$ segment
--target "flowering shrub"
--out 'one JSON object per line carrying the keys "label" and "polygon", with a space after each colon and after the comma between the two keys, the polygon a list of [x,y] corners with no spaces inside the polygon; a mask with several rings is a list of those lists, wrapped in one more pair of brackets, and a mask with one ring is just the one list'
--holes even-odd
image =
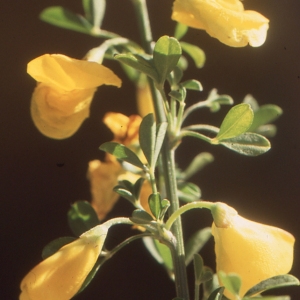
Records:
{"label": "flowering shrub", "polygon": [[[164,266],[170,278],[175,283],[176,299],[190,300],[186,266],[193,260],[195,273],[194,300],[218,300],[263,299],[265,291],[279,286],[299,285],[298,279],[288,274],[293,264],[294,238],[291,234],[281,229],[248,220],[238,215],[236,210],[224,203],[203,201],[200,188],[188,180],[214,159],[211,153],[203,152],[193,158],[188,166],[182,169],[176,159],[176,148],[184,146],[185,137],[195,138],[214,146],[222,146],[238,154],[255,157],[266,153],[272,147],[268,138],[276,134],[276,126],[270,123],[282,114],[281,108],[272,104],[260,106],[254,98],[248,95],[243,101],[230,109],[218,127],[202,123],[183,126],[190,114],[207,107],[215,114],[223,106],[233,105],[233,99],[227,95],[219,95],[214,88],[206,99],[190,105],[188,101],[190,91],[202,92],[203,86],[197,79],[185,79],[184,73],[188,70],[189,61],[183,55],[190,55],[197,68],[203,67],[205,60],[204,51],[197,46],[182,40],[189,27],[206,30],[208,34],[230,47],[260,46],[265,42],[270,21],[256,11],[245,10],[240,0],[174,0],[172,19],[178,22],[174,31],[174,37],[162,36],[154,42],[145,0],[133,0],[142,39],[142,45],[101,28],[106,11],[106,0],[83,0],[84,15],[80,16],[58,6],[50,7],[41,12],[41,19],[54,25],[103,39],[102,44],[88,51],[84,59],[74,59],[61,54],[43,55],[28,63],[28,73],[38,82],[33,94],[31,104],[31,113],[34,124],[45,136],[56,139],[70,138],[89,115],[90,105],[97,88],[102,85],[121,86],[121,79],[102,64],[107,58],[120,63],[126,75],[135,87],[139,115],[126,116],[120,112],[106,112],[103,121],[113,134],[113,140],[100,145],[100,150],[106,152],[104,158],[90,161],[88,167],[88,177],[91,189],[91,201],[78,201],[73,203],[68,213],[68,220],[70,227],[77,239],[60,239],[52,241],[43,251],[44,260],[30,271],[21,282],[20,300],[70,299],[85,289],[104,263],[125,246],[137,239],[143,239],[145,246],[155,259]],[[201,229],[187,241],[183,238],[182,214],[190,209],[209,208],[213,217],[213,226]],[[139,231],[111,249],[106,249],[105,242],[110,227],[119,224],[130,225]],[[215,242],[216,272],[205,265],[199,253],[212,234]],[[120,196],[132,203],[131,215],[106,220]],[[123,97],[131,108],[133,96]],[[267,295],[265,299],[277,299]]]}

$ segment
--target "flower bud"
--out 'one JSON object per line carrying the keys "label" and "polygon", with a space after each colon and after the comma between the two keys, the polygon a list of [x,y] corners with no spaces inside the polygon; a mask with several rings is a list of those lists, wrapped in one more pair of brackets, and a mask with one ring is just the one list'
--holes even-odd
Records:
{"label": "flower bud", "polygon": [[31,270],[24,278],[21,283],[21,289],[20,300],[70,300],[80,289],[87,276],[94,266],[102,249],[107,233],[107,228],[103,226],[99,225],[80,236],[80,238],[62,247],[54,254],[43,261]]}

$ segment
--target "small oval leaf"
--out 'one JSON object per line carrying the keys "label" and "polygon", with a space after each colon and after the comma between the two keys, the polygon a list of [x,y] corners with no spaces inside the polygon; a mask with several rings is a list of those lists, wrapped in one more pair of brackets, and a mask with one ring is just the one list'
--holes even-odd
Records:
{"label": "small oval leaf", "polygon": [[144,164],[143,164],[135,153],[124,145],[114,142],[106,142],[99,147],[99,149],[109,153],[113,155],[118,159],[129,163],[133,165],[142,169],[144,168]]}
{"label": "small oval leaf", "polygon": [[244,155],[251,156],[257,156],[262,154],[268,151],[271,147],[270,142],[264,137],[260,135],[259,134],[247,132],[243,134],[231,139],[221,141],[220,144],[234,151]]}
{"label": "small oval leaf", "polygon": [[162,36],[162,37],[158,39],[154,48],[153,57],[153,61],[159,77],[158,83],[162,84],[165,80],[169,74],[176,66],[181,56],[181,47],[179,43],[175,38],[166,36]]}
{"label": "small oval leaf", "polygon": [[249,297],[265,291],[270,289],[288,286],[298,286],[299,284],[299,280],[295,277],[291,275],[287,274],[285,275],[281,275],[272,277],[261,282],[256,285],[246,292],[245,296]]}
{"label": "small oval leaf", "polygon": [[99,225],[99,221],[96,213],[90,203],[86,201],[78,201],[73,204],[68,212],[68,222],[71,229],[76,236],[79,236],[86,231],[94,227],[95,226]]}
{"label": "small oval leaf", "polygon": [[206,58],[204,51],[200,48],[198,46],[194,45],[184,42],[180,42],[183,52],[184,51],[192,58],[197,68],[202,68],[204,65]]}
{"label": "small oval leaf", "polygon": [[231,108],[225,117],[220,127],[220,131],[219,132],[214,140],[219,142],[225,139],[228,139],[236,137],[242,134],[248,130],[252,123],[253,117],[253,112],[249,104],[242,103]]}

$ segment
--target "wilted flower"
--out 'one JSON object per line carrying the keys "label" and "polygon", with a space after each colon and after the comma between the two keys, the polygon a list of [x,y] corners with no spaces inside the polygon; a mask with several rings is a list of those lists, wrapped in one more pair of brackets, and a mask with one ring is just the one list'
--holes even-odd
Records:
{"label": "wilted flower", "polygon": [[[217,271],[223,271],[226,273],[235,273],[241,276],[242,282],[240,293],[241,297],[253,286],[261,281],[277,275],[282,275],[288,273],[292,267],[294,238],[290,233],[278,228],[258,223],[248,220],[238,215],[234,209],[223,203],[217,203],[215,211],[212,211],[214,218],[214,223],[211,230],[215,240],[215,246]],[[224,295],[232,299],[231,293],[226,291]]]}
{"label": "wilted flower", "polygon": [[31,270],[24,278],[21,283],[21,289],[22,291],[19,300],[70,300],[80,289],[87,276],[94,266],[102,249],[107,233],[107,227],[99,225],[81,235],[80,238],[62,247],[54,254],[43,261]]}
{"label": "wilted flower", "polygon": [[49,137],[57,139],[61,139],[69,137],[75,133],[83,122],[89,115],[89,110],[92,99],[97,87],[103,85],[113,85],[119,87],[121,86],[121,80],[109,69],[95,62],[74,59],[60,54],[52,54],[54,55],[45,54],[35,59],[28,63],[27,71],[38,83],[34,91],[31,102],[31,114],[34,123],[41,133]]}
{"label": "wilted flower", "polygon": [[[119,180],[127,180],[133,183],[140,177],[138,175],[125,170],[113,155],[106,153],[104,162],[97,160],[89,161],[88,177],[90,181],[92,198],[91,204],[97,213],[99,219],[103,220],[109,211],[112,209],[119,197],[117,193],[112,190],[117,185]],[[109,112],[104,117],[103,121],[112,132],[114,135],[113,141],[120,143],[132,149],[143,160],[145,160],[138,146],[139,128],[142,118],[136,114],[128,117],[120,113]],[[141,189],[140,202],[144,209],[150,212],[148,204],[148,198],[151,192],[151,187],[149,182],[146,179]]]}
{"label": "wilted flower", "polygon": [[267,33],[269,20],[259,13],[251,10],[244,10],[243,3],[239,0],[175,0],[173,10],[172,19],[191,27],[204,30],[211,36],[216,38],[223,43],[229,46],[236,47],[241,47],[245,46],[249,43],[251,46],[256,47],[260,46],[265,42]]}

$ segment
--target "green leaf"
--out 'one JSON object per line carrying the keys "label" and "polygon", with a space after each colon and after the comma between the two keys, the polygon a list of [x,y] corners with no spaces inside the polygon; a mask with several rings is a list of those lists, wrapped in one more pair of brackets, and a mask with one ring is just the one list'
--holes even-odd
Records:
{"label": "green leaf", "polygon": [[270,142],[264,137],[260,135],[259,134],[247,132],[237,137],[230,139],[221,141],[220,144],[234,151],[244,155],[251,156],[257,156],[262,154],[268,151],[271,147]]}
{"label": "green leaf", "polygon": [[168,95],[174,99],[180,102],[181,102],[185,101],[186,97],[186,89],[183,87],[179,87],[179,89],[177,90],[172,90]]}
{"label": "green leaf", "polygon": [[156,163],[164,140],[168,125],[168,123],[166,122],[162,122],[157,125],[156,138],[155,146],[154,150],[153,161],[153,165],[154,167]]}
{"label": "green leaf", "polygon": [[202,282],[201,278],[202,280],[203,269],[204,265],[202,257],[199,254],[195,253],[193,259],[194,265],[195,283],[196,285],[200,285]]}
{"label": "green leaf", "polygon": [[170,250],[165,244],[161,243],[156,239],[154,239],[154,243],[156,247],[156,248],[163,260],[165,266],[169,271],[173,271],[173,264],[171,252]]}
{"label": "green leaf", "polygon": [[169,74],[168,78],[167,78],[171,86],[177,86],[182,78],[183,77],[183,73],[182,69],[177,66],[176,66],[173,71]]}
{"label": "green leaf", "polygon": [[99,149],[109,153],[113,155],[118,159],[129,163],[133,165],[142,169],[144,168],[144,164],[143,164],[135,153],[124,145],[114,142],[106,142],[99,147]]}
{"label": "green leaf", "polygon": [[155,193],[157,194],[152,194],[150,195],[148,200],[150,209],[152,213],[155,217],[156,219],[160,219],[159,218],[161,214],[162,206],[161,201],[162,201],[161,197],[159,193]]}
{"label": "green leaf", "polygon": [[70,11],[60,6],[53,6],[45,9],[41,12],[40,16],[39,16],[41,20],[51,24],[62,28],[71,30],[83,33],[90,34],[91,31],[93,26],[84,18],[81,16],[77,15]]}
{"label": "green leaf", "polygon": [[267,125],[262,125],[255,129],[255,133],[262,135],[268,138],[274,137],[276,135],[277,131],[277,127],[275,125],[271,124],[265,124]]}
{"label": "green leaf", "polygon": [[282,114],[282,110],[279,106],[271,104],[267,105],[264,105],[258,108],[258,110],[254,112],[254,116],[252,124],[248,130],[249,131],[251,132],[256,130],[259,126],[267,124],[275,120]]}
{"label": "green leaf", "polygon": [[150,214],[149,214],[145,211],[141,209],[138,209],[134,210],[131,218],[129,219],[133,222],[137,224],[149,224],[153,219]]}
{"label": "green leaf", "polygon": [[185,180],[189,179],[191,177],[195,174],[200,171],[208,164],[213,162],[215,160],[214,159],[213,155],[207,152],[204,152],[200,153],[196,156],[194,158],[187,168],[180,174],[180,179]]}
{"label": "green leaf", "polygon": [[297,286],[300,284],[298,279],[292,275],[286,274],[287,275],[283,275],[275,276],[260,282],[249,290],[247,292],[244,296],[250,297],[259,293],[261,293],[267,290],[275,288],[290,286]]}
{"label": "green leaf", "polygon": [[76,236],[80,236],[81,234],[94,227],[100,224],[96,213],[88,201],[78,201],[73,204],[68,212],[68,222],[71,229]]}
{"label": "green leaf", "polygon": [[188,182],[179,182],[178,185],[178,196],[181,201],[187,202],[191,202],[199,200],[200,196],[201,198],[201,193],[200,188],[196,185],[192,183]]}
{"label": "green leaf", "polygon": [[117,193],[122,197],[128,200],[132,203],[135,204],[136,199],[133,195],[132,192],[122,186],[122,185],[118,185],[113,188],[113,191]]}
{"label": "green leaf", "polygon": [[162,36],[156,43],[153,54],[153,61],[159,77],[157,83],[162,84],[166,79],[169,74],[176,66],[181,56],[181,48],[179,42],[175,38],[166,36]]}
{"label": "green leaf", "polygon": [[217,143],[225,139],[228,139],[236,137],[240,135],[248,130],[252,123],[253,117],[253,112],[249,104],[242,103],[231,108],[225,117],[220,127],[220,130],[216,137],[213,139],[212,144]]}
{"label": "green leaf", "polygon": [[211,237],[211,227],[207,227],[199,230],[190,237],[185,246],[185,264],[187,265],[193,260],[194,254],[198,253],[203,247]]}
{"label": "green leaf", "polygon": [[197,80],[189,80],[182,82],[181,85],[182,86],[185,88],[190,90],[201,91],[203,90],[202,84]]}
{"label": "green leaf", "polygon": [[51,256],[57,252],[60,248],[76,240],[76,238],[72,237],[61,237],[52,241],[45,246],[42,251],[42,258],[45,259]]}
{"label": "green leaf", "polygon": [[254,112],[255,112],[259,109],[259,105],[257,101],[251,94],[248,94],[244,97],[243,102],[244,103],[245,103],[249,104]]}
{"label": "green leaf", "polygon": [[226,274],[225,272],[221,271],[220,270],[218,274],[222,282],[225,287],[229,291],[234,295],[239,295],[239,293],[241,286],[242,282],[240,276],[236,274],[232,273]]}
{"label": "green leaf", "polygon": [[135,198],[135,199],[139,199],[141,189],[143,184],[145,180],[146,179],[142,177],[138,179],[135,183],[132,190],[133,194]]}
{"label": "green leaf", "polygon": [[188,30],[188,26],[181,23],[177,23],[175,29],[174,37],[178,40],[179,40],[186,34]]}
{"label": "green leaf", "polygon": [[154,116],[152,112],[143,118],[139,130],[139,138],[140,146],[147,160],[150,167],[153,167],[153,161],[155,145],[156,135],[156,124],[154,120]]}
{"label": "green leaf", "polygon": [[93,24],[93,1],[95,0],[82,0],[82,3],[85,14],[85,18],[92,24]]}
{"label": "green leaf", "polygon": [[198,46],[194,45],[184,42],[180,42],[183,52],[184,51],[192,58],[197,68],[202,68],[204,65],[206,59],[204,51],[200,48]]}
{"label": "green leaf", "polygon": [[146,58],[142,56],[137,54],[128,53],[126,54],[119,54],[114,56],[114,58],[118,60],[118,61],[127,65],[145,74],[154,80],[154,81],[159,82],[159,76],[154,66],[153,65],[151,58]]}
{"label": "green leaf", "polygon": [[207,300],[221,300],[223,295],[224,289],[224,287],[220,287],[216,289],[210,294],[210,295]]}

